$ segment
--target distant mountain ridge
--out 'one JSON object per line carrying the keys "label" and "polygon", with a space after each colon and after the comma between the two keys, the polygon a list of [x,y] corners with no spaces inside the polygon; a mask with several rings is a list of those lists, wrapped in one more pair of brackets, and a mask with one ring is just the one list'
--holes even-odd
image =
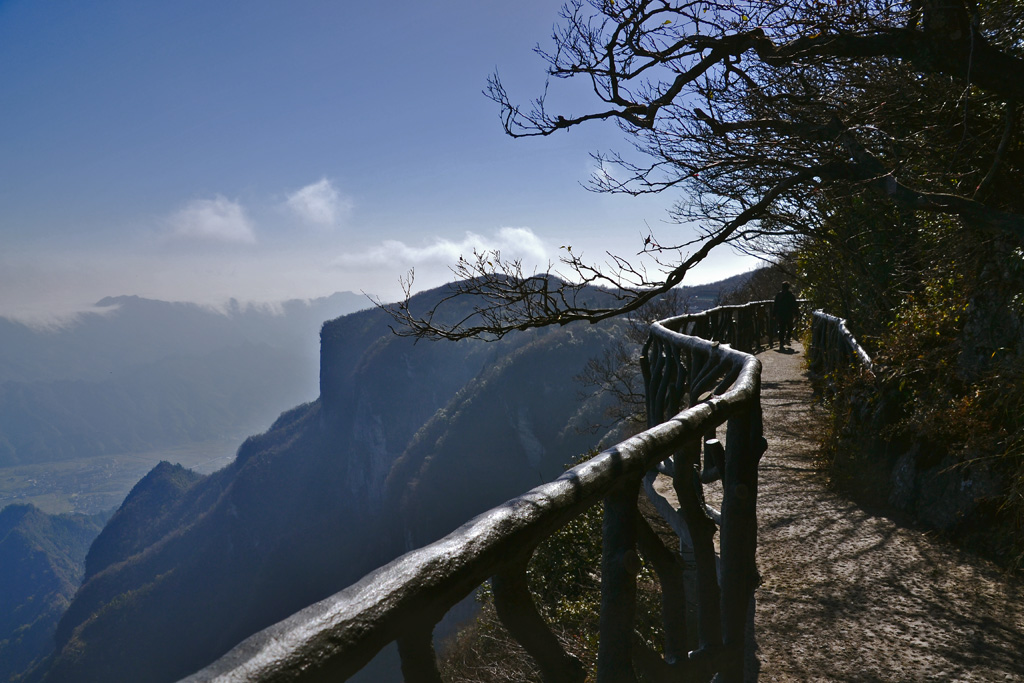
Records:
{"label": "distant mountain ridge", "polygon": [[756,271],[748,271],[714,282],[703,285],[684,286],[680,288],[684,298],[690,300],[690,312],[698,312],[720,305],[725,295],[740,290],[751,278]]}
{"label": "distant mountain ridge", "polygon": [[170,447],[224,436],[249,434],[289,406],[316,397],[318,364],[318,332],[323,319],[368,306],[366,298],[346,292],[315,300],[284,302],[274,309],[231,302],[223,313],[193,304],[154,301],[133,296],[104,298],[96,306],[111,312],[82,314],[76,323],[57,330],[40,331],[0,318],[0,466],[53,461]]}
{"label": "distant mountain ridge", "polygon": [[123,368],[149,364],[173,356],[203,355],[214,350],[247,344],[265,344],[277,348],[293,347],[314,360],[318,354],[318,331],[322,321],[372,306],[366,296],[340,291],[330,296],[307,300],[291,300],[275,304],[242,304],[233,299],[221,310],[193,303],[161,301],[134,296],[107,296],[96,303],[96,310],[80,313],[64,325],[54,328],[40,329],[0,316],[0,381],[32,382],[62,380],[100,380]]}

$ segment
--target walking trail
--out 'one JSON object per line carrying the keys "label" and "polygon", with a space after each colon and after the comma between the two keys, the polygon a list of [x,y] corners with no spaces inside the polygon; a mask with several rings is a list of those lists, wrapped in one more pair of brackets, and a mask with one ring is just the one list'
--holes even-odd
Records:
{"label": "walking trail", "polygon": [[1007,576],[994,565],[953,547],[945,540],[872,513],[827,488],[824,476],[812,466],[822,417],[812,406],[811,390],[805,375],[803,349],[795,344],[796,354],[770,349],[759,356],[763,364],[762,387],[765,433],[770,446],[760,465],[758,567],[764,580],[757,592],[756,633],[761,681],[1024,681],[1024,581]]}

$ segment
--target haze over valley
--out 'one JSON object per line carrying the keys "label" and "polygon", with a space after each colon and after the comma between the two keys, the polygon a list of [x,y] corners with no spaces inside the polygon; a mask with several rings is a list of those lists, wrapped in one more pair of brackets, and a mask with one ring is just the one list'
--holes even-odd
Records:
{"label": "haze over valley", "polygon": [[155,464],[166,458],[207,473],[228,463],[244,436],[264,429],[281,411],[318,395],[319,329],[323,320],[370,304],[364,296],[342,293],[311,301],[290,301],[273,307],[235,304],[222,311],[196,305],[123,297],[103,299],[93,312],[81,314],[59,327],[36,328],[0,317],[0,504],[31,501],[47,512],[97,512],[118,506],[133,484]]}

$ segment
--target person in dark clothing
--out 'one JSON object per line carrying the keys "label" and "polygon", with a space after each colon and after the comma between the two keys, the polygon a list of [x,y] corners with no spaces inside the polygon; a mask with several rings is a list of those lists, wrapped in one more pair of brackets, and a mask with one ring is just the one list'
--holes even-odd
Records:
{"label": "person in dark clothing", "polygon": [[773,310],[777,325],[780,349],[790,344],[793,332],[793,324],[798,308],[797,299],[791,291],[789,282],[782,282],[782,288],[775,297]]}

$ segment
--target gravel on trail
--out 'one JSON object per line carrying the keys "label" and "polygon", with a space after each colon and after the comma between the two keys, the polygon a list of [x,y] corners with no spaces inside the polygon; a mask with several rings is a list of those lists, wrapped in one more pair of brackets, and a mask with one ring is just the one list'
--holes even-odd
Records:
{"label": "gravel on trail", "polygon": [[946,540],[862,507],[828,488],[825,475],[814,467],[814,457],[822,427],[822,413],[813,406],[812,392],[805,374],[803,348],[797,343],[791,352],[772,348],[759,355],[763,365],[762,392],[765,435],[770,446],[761,463],[758,501],[759,533],[757,562],[764,583],[757,589],[755,630],[760,681],[1024,681],[1024,580],[1007,575],[992,563],[958,549]]}

